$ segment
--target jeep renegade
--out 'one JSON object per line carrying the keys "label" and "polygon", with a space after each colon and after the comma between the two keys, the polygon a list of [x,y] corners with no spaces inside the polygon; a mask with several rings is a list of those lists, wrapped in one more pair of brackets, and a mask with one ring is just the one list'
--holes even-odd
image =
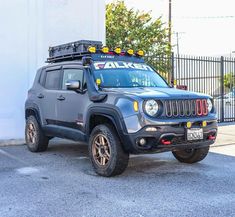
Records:
{"label": "jeep renegade", "polygon": [[140,50],[135,53],[132,49],[124,51],[119,48],[110,51],[108,47],[103,47],[101,42],[84,40],[49,48],[48,64],[38,70],[32,87],[28,92],[28,97],[25,104],[25,117],[26,121],[25,136],[28,149],[33,152],[41,152],[46,150],[50,139],[57,137],[70,139],[76,141],[88,143],[89,154],[92,164],[96,173],[103,176],[112,176],[120,174],[126,169],[130,154],[154,153],[167,151],[171,151],[176,159],[185,163],[193,163],[203,160],[208,153],[210,147],[215,141],[217,133],[217,118],[212,98],[207,95],[176,89],[168,85],[166,81],[150,66],[145,63],[142,57],[144,52]]}

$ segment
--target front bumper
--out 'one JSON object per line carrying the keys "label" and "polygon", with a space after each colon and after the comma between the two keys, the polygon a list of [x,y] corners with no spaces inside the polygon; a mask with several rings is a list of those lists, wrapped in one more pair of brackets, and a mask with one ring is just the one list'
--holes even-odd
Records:
{"label": "front bumper", "polygon": [[[125,141],[125,148],[131,153],[137,154],[140,153],[152,153],[168,151],[173,151],[177,149],[184,149],[204,147],[208,146],[213,144],[217,135],[217,120],[211,120],[207,122],[207,127],[202,127],[202,122],[200,121],[193,123],[192,128],[203,128],[203,139],[199,140],[187,141],[186,134],[187,131],[186,122],[179,123],[175,124],[165,125],[150,125],[146,126],[137,132],[133,133],[126,134],[124,139]],[[156,128],[156,132],[149,132],[145,130],[150,127]],[[147,143],[143,145],[140,145],[139,140],[142,138],[144,138]],[[168,142],[162,142],[166,140]]]}

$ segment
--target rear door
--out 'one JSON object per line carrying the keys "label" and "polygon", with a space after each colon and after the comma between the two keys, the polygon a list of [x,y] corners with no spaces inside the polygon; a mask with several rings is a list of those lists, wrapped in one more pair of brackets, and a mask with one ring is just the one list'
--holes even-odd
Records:
{"label": "rear door", "polygon": [[[68,66],[68,65],[63,67],[62,72],[62,82],[61,89],[59,95],[60,99],[62,100],[58,100],[57,105],[57,124],[61,126],[65,127],[82,131],[84,131],[84,116],[86,112],[85,110],[88,106],[89,101],[88,99],[88,95],[86,90],[86,82],[84,79],[84,71],[82,67],[76,66]],[[80,80],[82,88],[85,90],[83,93],[79,93],[72,90],[67,90],[65,85],[68,80]]]}
{"label": "rear door", "polygon": [[57,105],[58,92],[60,88],[61,84],[62,68],[61,66],[57,67],[52,67],[45,69],[45,71],[41,74],[44,76],[44,80],[41,83],[42,87],[37,95],[40,107],[41,115],[43,120],[45,124],[56,124],[57,116],[57,108],[56,103]]}

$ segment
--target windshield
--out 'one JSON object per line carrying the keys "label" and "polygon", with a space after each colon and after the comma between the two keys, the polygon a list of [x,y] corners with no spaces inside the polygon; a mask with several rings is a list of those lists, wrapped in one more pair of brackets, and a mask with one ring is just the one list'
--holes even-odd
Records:
{"label": "windshield", "polygon": [[162,79],[162,77],[149,66],[143,63],[139,63],[125,62],[120,61],[116,62],[108,61],[106,62],[95,62],[94,65],[95,70],[94,71],[94,76],[95,80],[100,79],[101,83],[100,86],[104,88],[120,88],[141,87],[168,87],[167,83]]}

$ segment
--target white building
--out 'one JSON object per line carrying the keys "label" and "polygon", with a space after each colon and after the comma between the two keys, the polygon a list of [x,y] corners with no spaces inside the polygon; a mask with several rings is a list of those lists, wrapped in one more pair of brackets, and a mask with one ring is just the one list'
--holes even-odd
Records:
{"label": "white building", "polygon": [[27,96],[27,91],[30,87],[33,81],[35,73],[37,68],[43,65],[48,55],[48,47],[54,45],[82,39],[97,40],[105,41],[105,0],[8,0],[6,1],[0,1],[0,139],[19,139],[24,137],[24,103]]}

